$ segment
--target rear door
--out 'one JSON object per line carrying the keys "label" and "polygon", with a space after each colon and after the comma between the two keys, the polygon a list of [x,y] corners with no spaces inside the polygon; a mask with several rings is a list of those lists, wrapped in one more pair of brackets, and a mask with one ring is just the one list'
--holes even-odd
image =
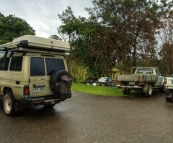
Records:
{"label": "rear door", "polygon": [[49,83],[50,77],[54,71],[64,70],[66,69],[63,58],[47,57],[31,57],[30,60],[30,94],[31,96],[36,97],[41,96],[50,95],[54,94],[51,90],[49,86]]}
{"label": "rear door", "polygon": [[49,80],[47,76],[46,75],[45,61],[44,57],[31,57],[30,60],[30,86],[29,84],[30,88],[30,96],[36,97],[40,96],[44,96],[47,95],[47,81]]}

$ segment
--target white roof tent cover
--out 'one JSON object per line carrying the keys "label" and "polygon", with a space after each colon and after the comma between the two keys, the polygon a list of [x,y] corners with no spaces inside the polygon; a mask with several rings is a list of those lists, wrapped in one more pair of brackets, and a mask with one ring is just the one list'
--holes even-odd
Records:
{"label": "white roof tent cover", "polygon": [[38,52],[42,51],[47,52],[56,52],[65,53],[70,51],[70,46],[68,42],[66,42],[58,40],[48,38],[44,38],[36,36],[30,35],[26,35],[16,38],[11,42],[4,44],[0,45],[0,51],[23,51]]}

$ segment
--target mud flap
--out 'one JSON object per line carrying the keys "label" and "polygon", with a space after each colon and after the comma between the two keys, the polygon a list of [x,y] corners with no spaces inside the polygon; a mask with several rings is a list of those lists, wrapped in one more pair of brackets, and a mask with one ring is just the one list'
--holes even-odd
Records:
{"label": "mud flap", "polygon": [[145,83],[143,87],[143,91],[144,93],[148,91],[148,83]]}
{"label": "mud flap", "polygon": [[20,103],[22,102],[16,101],[15,106],[15,112],[22,111],[23,109],[23,105]]}

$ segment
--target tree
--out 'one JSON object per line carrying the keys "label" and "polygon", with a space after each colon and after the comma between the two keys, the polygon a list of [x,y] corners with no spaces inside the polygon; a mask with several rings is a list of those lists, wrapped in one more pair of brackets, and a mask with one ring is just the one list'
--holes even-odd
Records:
{"label": "tree", "polygon": [[116,43],[114,51],[115,51],[115,56],[119,63],[121,62],[125,70],[129,67],[138,65],[138,60],[143,59],[143,64],[152,62],[148,59],[156,60],[156,56],[155,45],[157,44],[157,40],[155,36],[158,29],[163,26],[162,17],[171,10],[172,5],[171,0],[169,3],[165,0],[158,2],[154,0],[148,0],[150,1],[144,0],[93,0],[94,8],[86,8],[90,15],[90,20],[94,21],[98,21],[105,25],[111,26],[112,30],[112,35],[115,35],[115,39]]}
{"label": "tree", "polygon": [[160,58],[162,62],[162,68],[164,68],[165,72],[165,74],[169,74],[169,75],[173,73],[173,55],[172,57],[173,53],[173,35],[172,37],[173,33],[173,13],[169,13],[171,14],[167,14],[166,17],[163,18],[164,22],[164,26],[161,30],[160,39],[159,38],[161,47],[160,55]]}
{"label": "tree", "polygon": [[108,76],[111,72],[112,67],[115,66],[119,68],[124,71],[130,71],[131,66],[157,66],[161,61],[158,55],[159,51],[157,37],[159,34],[159,30],[164,27],[164,22],[165,16],[171,12],[172,5],[172,1],[161,0],[159,3],[154,0],[93,0],[94,7],[90,8],[86,8],[90,15],[89,19],[81,17],[75,17],[70,7],[62,13],[59,17],[63,24],[59,28],[59,32],[69,41],[72,48],[71,50],[71,54],[73,58],[81,63],[86,67],[88,67],[88,73],[92,73],[93,75],[104,76]]}
{"label": "tree", "polygon": [[73,78],[74,81],[78,81],[81,82],[85,80],[86,73],[86,69],[82,63],[83,60],[85,56],[85,52],[82,52],[85,47],[85,46],[83,43],[82,36],[81,38],[80,33],[78,33],[80,25],[81,27],[82,22],[80,20],[82,20],[82,17],[79,21],[74,15],[71,9],[71,7],[68,7],[60,16],[60,14],[58,15],[62,22],[62,24],[61,26],[57,28],[58,32],[58,33],[64,41],[68,41],[70,44],[71,49],[70,50],[70,55],[66,57],[68,68],[70,73],[72,74]]}
{"label": "tree", "polygon": [[98,23],[91,22],[86,19],[82,17],[78,17],[78,18],[74,17],[73,12],[72,12],[70,7],[68,7],[68,9],[61,15],[59,15],[59,17],[62,21],[64,25],[62,25],[58,28],[60,33],[60,35],[62,35],[66,34],[64,37],[69,40],[71,47],[72,47],[70,55],[70,58],[72,58],[83,65],[83,66],[87,68],[88,76],[100,77],[101,75],[103,76],[107,76],[109,75],[112,68],[112,62],[110,57],[112,56],[112,51],[113,50],[106,48],[111,46],[106,43],[103,43],[103,41],[106,42],[105,31],[108,31],[106,27],[102,26]]}
{"label": "tree", "polygon": [[14,16],[15,15],[10,15],[6,17],[1,13],[0,14],[0,44],[6,43],[7,42],[11,42],[14,38],[24,35],[35,35],[35,30],[24,20]]}

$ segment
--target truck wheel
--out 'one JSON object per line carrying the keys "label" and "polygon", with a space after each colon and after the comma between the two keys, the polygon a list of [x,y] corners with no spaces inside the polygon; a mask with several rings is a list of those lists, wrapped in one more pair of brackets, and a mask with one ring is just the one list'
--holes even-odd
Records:
{"label": "truck wheel", "polygon": [[164,85],[161,85],[163,86],[159,89],[161,93],[162,93],[166,92],[164,90]]}
{"label": "truck wheel", "polygon": [[147,92],[144,92],[144,95],[147,97],[151,97],[153,92],[153,89],[151,84],[148,84]]}
{"label": "truck wheel", "polygon": [[123,87],[122,90],[123,94],[130,94],[130,89],[128,88]]}
{"label": "truck wheel", "polygon": [[172,91],[170,90],[166,90],[166,101],[169,102],[173,102],[173,98]]}
{"label": "truck wheel", "polygon": [[3,100],[3,105],[5,114],[9,115],[10,116],[14,115],[15,111],[15,105],[16,101],[14,97],[11,92],[6,92],[4,97]]}

